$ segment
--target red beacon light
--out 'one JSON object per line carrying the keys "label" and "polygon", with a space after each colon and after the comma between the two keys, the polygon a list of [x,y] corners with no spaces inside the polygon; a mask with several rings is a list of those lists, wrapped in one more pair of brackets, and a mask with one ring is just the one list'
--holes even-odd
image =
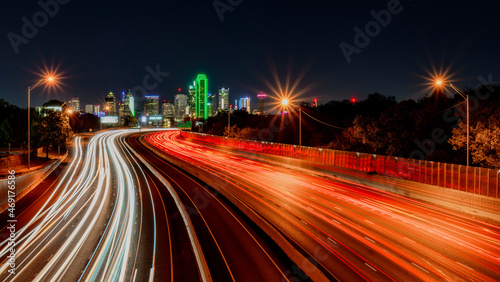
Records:
{"label": "red beacon light", "polygon": [[356,98],[352,98],[351,101],[354,105],[357,101],[357,99]]}

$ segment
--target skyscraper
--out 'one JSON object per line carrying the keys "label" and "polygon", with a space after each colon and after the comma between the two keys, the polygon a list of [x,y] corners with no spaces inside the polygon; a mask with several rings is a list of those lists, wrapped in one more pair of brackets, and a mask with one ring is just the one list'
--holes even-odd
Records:
{"label": "skyscraper", "polygon": [[86,104],[85,109],[85,113],[90,114],[94,114],[94,105],[90,104]]}
{"label": "skyscraper", "polygon": [[94,110],[93,114],[97,116],[100,116],[100,105],[94,105]]}
{"label": "skyscraper", "polygon": [[205,74],[198,74],[196,80],[195,79],[196,101],[195,105],[196,111],[196,117],[204,119],[207,119],[209,115],[208,110],[208,95],[207,97],[208,82],[207,78]]}
{"label": "skyscraper", "polygon": [[219,98],[218,109],[222,111],[228,111],[229,109],[229,88],[219,88]]}
{"label": "skyscraper", "polygon": [[240,105],[239,110],[245,110],[250,114],[251,114],[250,99],[250,97],[246,97],[244,98],[240,98]]}
{"label": "skyscraper", "polygon": [[259,100],[259,111],[261,115],[265,114],[264,105],[266,97],[267,99],[267,94],[266,94],[261,91],[257,96]]}
{"label": "skyscraper", "polygon": [[158,115],[159,113],[159,96],[157,95],[147,95],[145,96],[144,107],[144,114],[154,115]]}
{"label": "skyscraper", "polygon": [[214,115],[216,107],[216,94],[207,93],[207,116],[209,117]]}
{"label": "skyscraper", "polygon": [[193,85],[189,86],[188,93],[188,102],[189,110],[187,114],[191,115],[191,116],[196,114],[196,90],[195,88],[196,82],[193,82]]}
{"label": "skyscraper", "polygon": [[174,104],[170,101],[164,100],[162,103],[162,115],[167,118],[171,118],[175,117],[175,108]]}
{"label": "skyscraper", "polygon": [[127,90],[124,101],[123,100],[124,110],[123,114],[126,115],[135,116],[135,105],[134,107],[135,102],[134,98],[130,89],[127,89]]}
{"label": "skyscraper", "polygon": [[175,94],[175,99],[174,103],[175,109],[175,119],[178,121],[182,121],[186,113],[186,109],[188,105],[188,96],[184,94],[177,94],[176,96]]}
{"label": "skyscraper", "polygon": [[107,116],[115,116],[116,114],[116,98],[112,92],[110,92],[105,98],[105,107],[104,109]]}
{"label": "skyscraper", "polygon": [[68,106],[76,113],[80,111],[80,103],[79,98],[72,98],[70,102],[67,104],[69,104]]}

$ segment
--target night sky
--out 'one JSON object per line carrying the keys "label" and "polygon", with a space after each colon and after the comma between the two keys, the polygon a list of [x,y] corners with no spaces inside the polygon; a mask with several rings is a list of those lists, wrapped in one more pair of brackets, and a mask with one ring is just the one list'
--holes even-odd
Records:
{"label": "night sky", "polygon": [[[161,82],[156,85],[153,77],[148,80],[151,89],[147,94],[159,94],[162,99],[173,99],[179,87],[185,91],[199,73],[205,73],[209,80],[209,92],[215,93],[219,87],[230,87],[230,100],[246,96],[254,97],[261,89],[271,95],[277,86],[275,74],[285,87],[287,75],[291,84],[300,81],[294,92],[301,94],[299,100],[318,98],[321,103],[355,97],[361,99],[374,92],[395,96],[398,100],[417,99],[427,92],[425,79],[433,69],[449,73],[458,87],[476,87],[480,82],[477,77],[492,74],[493,81],[500,81],[500,26],[498,22],[498,7],[493,7],[495,1],[433,1],[427,0],[399,1],[276,1],[222,0],[215,2],[221,9],[228,8],[221,16],[214,7],[214,1],[105,1],[59,0],[58,10],[45,24],[41,6],[34,0],[4,2],[1,9],[0,72],[0,97],[15,105],[26,107],[27,86],[35,82],[44,68],[52,69],[57,68],[63,77],[61,90],[49,90],[39,87],[32,94],[32,105],[37,106],[52,98],[66,101],[73,97],[80,97],[81,107],[88,103],[102,103],[106,94],[111,91],[118,93],[126,89],[144,85],[143,80],[148,74],[147,67],[170,75],[157,75]],[[351,55],[349,64],[339,45],[343,42],[357,48],[354,41],[356,26],[365,31],[366,24],[374,20],[370,11],[388,10],[388,5],[394,13],[386,26],[376,30],[376,25],[372,25],[370,42]],[[25,38],[22,29],[24,16],[32,24],[35,13],[40,27]],[[16,38],[18,54],[11,43],[12,38]],[[39,2],[58,3],[53,0]]]}

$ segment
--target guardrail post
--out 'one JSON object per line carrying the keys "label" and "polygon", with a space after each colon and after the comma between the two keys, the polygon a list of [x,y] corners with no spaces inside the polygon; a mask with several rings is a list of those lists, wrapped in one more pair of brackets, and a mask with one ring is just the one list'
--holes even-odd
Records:
{"label": "guardrail post", "polygon": [[496,188],[496,198],[499,198],[499,176],[500,170],[497,170],[497,176],[496,185],[497,183]]}
{"label": "guardrail post", "polygon": [[490,193],[490,169],[488,169],[487,172],[488,172],[487,175],[487,197],[489,197]]}
{"label": "guardrail post", "polygon": [[454,175],[453,170],[453,164],[451,164],[451,189],[453,189],[453,173]]}

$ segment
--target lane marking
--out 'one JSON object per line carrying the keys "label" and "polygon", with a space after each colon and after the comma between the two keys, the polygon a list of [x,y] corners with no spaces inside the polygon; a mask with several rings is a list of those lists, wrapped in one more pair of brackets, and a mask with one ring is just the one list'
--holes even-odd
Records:
{"label": "lane marking", "polygon": [[474,269],[461,263],[457,261],[456,260],[457,263],[469,269],[474,271]]}
{"label": "lane marking", "polygon": [[149,281],[152,282],[154,277],[154,268],[151,268],[150,270],[150,274]]}
{"label": "lane marking", "polygon": [[332,243],[337,244],[337,242],[333,239],[330,237],[329,237],[326,239],[332,242]]}
{"label": "lane marking", "polygon": [[377,268],[376,270],[374,267],[367,263],[364,264],[366,265],[375,272],[377,272]]}
{"label": "lane marking", "polygon": [[133,279],[132,281],[135,282],[137,273],[137,267],[134,272]]}
{"label": "lane marking", "polygon": [[364,238],[373,243],[375,243],[375,241],[370,238],[365,236]]}
{"label": "lane marking", "polygon": [[428,271],[424,268],[417,264],[413,262],[412,261],[412,265],[413,265],[420,269],[428,274],[429,274],[429,271]]}

